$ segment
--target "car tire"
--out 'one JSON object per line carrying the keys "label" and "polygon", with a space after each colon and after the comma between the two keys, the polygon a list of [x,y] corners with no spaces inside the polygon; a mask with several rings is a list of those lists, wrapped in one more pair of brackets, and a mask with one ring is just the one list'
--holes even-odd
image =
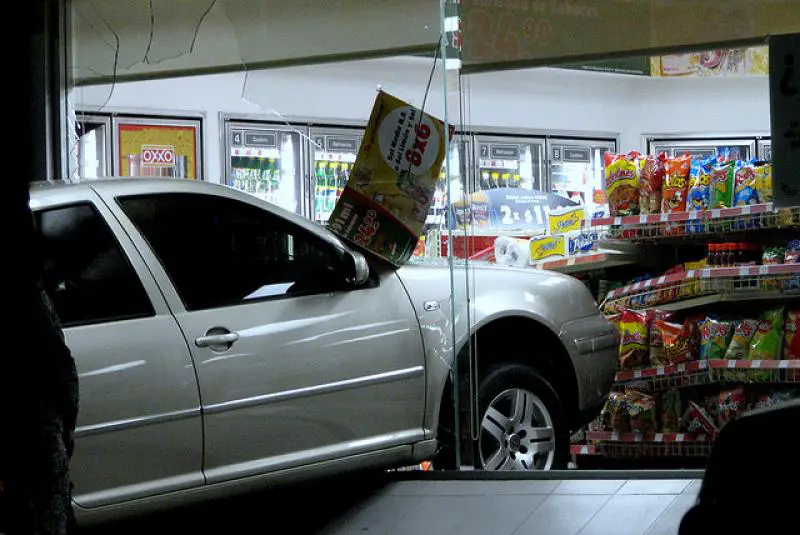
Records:
{"label": "car tire", "polygon": [[476,469],[493,470],[548,470],[565,469],[569,459],[569,429],[563,405],[549,381],[533,368],[515,363],[505,363],[490,367],[480,382],[478,391],[479,421],[478,439],[474,443],[474,463]]}

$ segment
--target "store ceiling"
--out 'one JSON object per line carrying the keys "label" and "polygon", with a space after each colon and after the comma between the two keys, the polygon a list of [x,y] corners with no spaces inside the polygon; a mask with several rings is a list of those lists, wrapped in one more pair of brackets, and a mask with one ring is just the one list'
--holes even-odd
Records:
{"label": "store ceiling", "polygon": [[72,30],[71,49],[73,82],[78,85],[201,74],[416,53],[434,50],[438,43],[440,24],[439,2],[435,0],[291,0],[179,0],[155,2],[151,0],[72,0],[69,4]]}

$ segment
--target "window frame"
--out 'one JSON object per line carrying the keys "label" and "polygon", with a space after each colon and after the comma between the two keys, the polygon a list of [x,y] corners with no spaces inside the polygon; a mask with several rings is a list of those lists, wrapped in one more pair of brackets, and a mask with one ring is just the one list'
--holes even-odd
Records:
{"label": "window frame", "polygon": [[[169,282],[172,291],[186,312],[195,312],[251,305],[272,301],[278,301],[374,287],[379,284],[366,284],[362,286],[348,286],[343,277],[341,283],[332,287],[288,294],[270,295],[244,300],[228,301],[210,306],[195,306],[187,301],[176,282],[172,272],[167,267],[140,226],[129,213],[125,205],[128,200],[146,201],[156,197],[182,197],[197,196],[238,207],[245,207],[249,211],[261,214],[266,218],[271,218],[280,223],[280,230],[295,241],[304,236],[310,242],[321,249],[327,250],[338,271],[343,270],[345,258],[343,251],[339,251],[333,244],[328,243],[321,237],[258,203],[249,202],[234,195],[219,195],[211,193],[191,191],[174,191],[153,191],[114,195],[114,203],[141,239],[152,259],[162,271],[165,280]],[[221,277],[227,274],[217,272],[216,276]],[[233,213],[229,209],[226,213]]]}
{"label": "window frame", "polygon": [[61,202],[44,204],[31,209],[34,218],[41,252],[42,262],[49,258],[45,244],[45,239],[41,227],[41,217],[43,213],[87,206],[96,218],[100,220],[102,225],[109,234],[117,251],[123,260],[123,264],[135,279],[148,307],[148,310],[133,314],[121,316],[105,317],[98,319],[84,319],[80,321],[70,321],[64,318],[57,308],[57,300],[53,293],[53,288],[45,287],[51,299],[61,325],[65,329],[122,322],[154,317],[159,314],[146,283],[119,237],[113,226],[96,202],[89,198],[83,198]]}

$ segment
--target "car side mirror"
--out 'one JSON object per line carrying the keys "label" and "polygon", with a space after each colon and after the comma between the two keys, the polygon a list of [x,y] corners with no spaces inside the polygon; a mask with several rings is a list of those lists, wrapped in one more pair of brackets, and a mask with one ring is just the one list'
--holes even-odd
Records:
{"label": "car side mirror", "polygon": [[347,276],[347,282],[355,286],[359,286],[364,284],[369,280],[370,274],[370,268],[365,256],[361,253],[356,251],[348,251],[348,256],[350,263]]}

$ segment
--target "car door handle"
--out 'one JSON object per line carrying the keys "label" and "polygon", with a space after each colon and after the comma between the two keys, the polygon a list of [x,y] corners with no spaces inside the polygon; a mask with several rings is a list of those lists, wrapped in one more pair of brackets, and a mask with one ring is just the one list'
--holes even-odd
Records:
{"label": "car door handle", "polygon": [[234,332],[219,334],[214,334],[198,337],[195,341],[196,347],[229,346],[239,340],[239,334]]}

